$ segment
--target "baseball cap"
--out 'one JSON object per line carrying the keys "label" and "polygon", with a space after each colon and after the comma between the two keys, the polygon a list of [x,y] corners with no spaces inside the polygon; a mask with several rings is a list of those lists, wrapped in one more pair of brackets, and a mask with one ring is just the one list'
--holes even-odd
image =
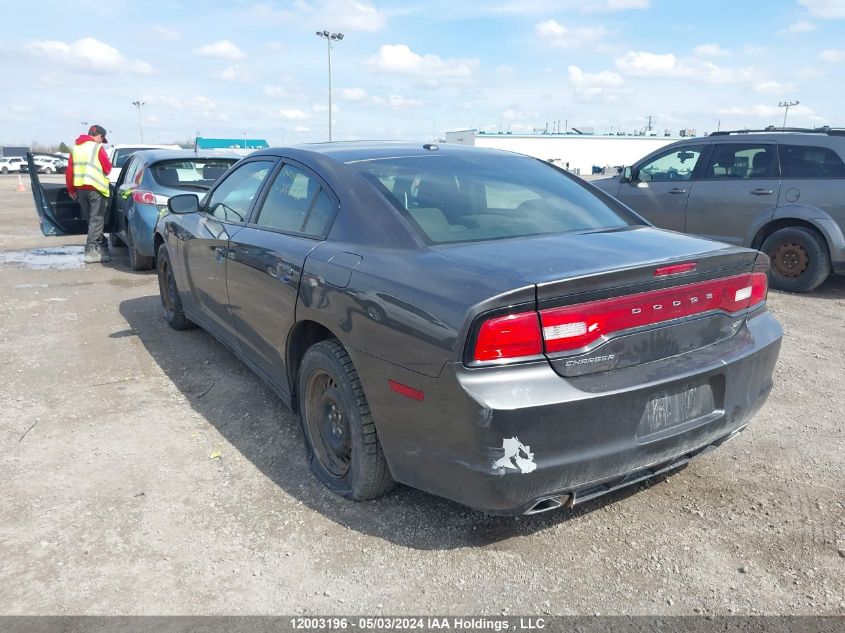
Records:
{"label": "baseball cap", "polygon": [[103,135],[103,143],[107,143],[106,134],[106,130],[102,126],[98,125],[92,125],[89,129],[88,133],[90,136],[99,135]]}

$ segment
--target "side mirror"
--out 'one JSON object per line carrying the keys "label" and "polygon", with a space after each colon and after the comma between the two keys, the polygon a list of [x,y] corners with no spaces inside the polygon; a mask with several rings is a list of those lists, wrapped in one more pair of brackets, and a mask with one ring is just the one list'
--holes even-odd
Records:
{"label": "side mirror", "polygon": [[168,201],[167,206],[169,211],[174,214],[185,214],[198,212],[200,207],[199,202],[199,198],[193,194],[182,194],[171,197]]}
{"label": "side mirror", "polygon": [[629,183],[633,181],[633,170],[631,166],[625,166],[622,171],[621,182]]}

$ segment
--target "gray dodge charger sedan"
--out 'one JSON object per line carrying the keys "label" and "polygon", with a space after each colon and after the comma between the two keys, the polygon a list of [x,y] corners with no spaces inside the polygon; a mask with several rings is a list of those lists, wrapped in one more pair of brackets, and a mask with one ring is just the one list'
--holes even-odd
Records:
{"label": "gray dodge charger sedan", "polygon": [[259,151],[240,161],[205,196],[175,195],[157,228],[158,276],[165,318],[177,330],[200,324],[268,382],[300,416],[312,471],[330,489],[355,501],[379,497],[400,482],[494,514],[529,514],[575,504],[679,466],[741,432],[769,394],[783,331],[766,307],[768,258],[757,251],[657,229],[613,198],[546,163],[525,156],[476,148],[398,143],[331,143]]}

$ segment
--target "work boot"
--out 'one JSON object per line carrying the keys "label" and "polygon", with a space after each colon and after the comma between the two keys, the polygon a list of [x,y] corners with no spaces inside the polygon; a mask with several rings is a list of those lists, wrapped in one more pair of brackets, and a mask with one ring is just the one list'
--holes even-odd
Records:
{"label": "work boot", "polygon": [[85,249],[84,258],[84,263],[100,263],[103,261],[103,257],[102,250],[98,243],[93,245],[86,245]]}

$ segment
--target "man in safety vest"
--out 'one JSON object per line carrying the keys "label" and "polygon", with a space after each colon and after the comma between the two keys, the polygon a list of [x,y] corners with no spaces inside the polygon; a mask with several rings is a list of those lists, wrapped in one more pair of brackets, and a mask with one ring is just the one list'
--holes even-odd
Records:
{"label": "man in safety vest", "polygon": [[79,135],[72,149],[66,172],[66,185],[70,197],[78,201],[88,225],[88,234],[85,249],[84,262],[89,263],[107,262],[111,259],[104,236],[104,227],[109,195],[109,186],[108,175],[113,168],[102,144],[107,143],[105,128],[99,125],[92,125],[87,134]]}

